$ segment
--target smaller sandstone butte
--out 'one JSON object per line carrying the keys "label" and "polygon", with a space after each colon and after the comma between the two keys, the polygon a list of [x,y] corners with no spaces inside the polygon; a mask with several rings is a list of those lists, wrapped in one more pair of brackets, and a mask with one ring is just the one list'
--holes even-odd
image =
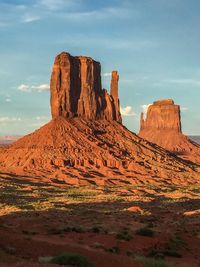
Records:
{"label": "smaller sandstone butte", "polygon": [[164,99],[162,100],[158,100],[154,102],[149,106],[145,119],[143,113],[141,113],[140,128],[139,136],[168,150],[182,157],[182,158],[190,160],[196,163],[200,163],[200,146],[192,141],[188,138],[182,133],[180,109],[180,105],[175,105],[173,99]]}
{"label": "smaller sandstone butte", "polygon": [[166,99],[162,100],[158,100],[154,102],[153,101],[153,105],[150,105],[148,109],[146,121],[144,118],[144,114],[142,112],[141,115],[141,124],[140,133],[143,134],[142,132],[150,131],[154,132],[156,130],[163,131],[161,130],[168,131],[173,131],[176,133],[182,133],[181,126],[180,110],[180,106],[179,105],[175,105],[173,100],[171,99]]}
{"label": "smaller sandstone butte", "polygon": [[121,123],[121,116],[119,107],[118,90],[118,81],[119,77],[117,71],[114,71],[112,75],[111,88],[111,95],[104,89],[102,89],[101,80],[101,64],[89,57],[82,56],[76,57],[71,56],[69,53],[63,52],[57,56],[56,56],[52,71],[51,82],[51,107],[52,119],[61,116],[66,118],[81,117],[88,120],[104,119],[117,121]]}

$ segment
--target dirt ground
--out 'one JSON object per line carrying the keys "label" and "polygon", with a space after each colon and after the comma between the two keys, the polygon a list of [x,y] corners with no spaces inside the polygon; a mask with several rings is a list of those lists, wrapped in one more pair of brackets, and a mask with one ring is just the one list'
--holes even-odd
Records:
{"label": "dirt ground", "polygon": [[191,186],[181,185],[174,185],[158,186],[160,184],[111,186],[71,186],[56,180],[52,183],[44,183],[41,178],[23,177],[0,173],[0,267],[14,266],[18,267],[61,266],[54,264],[40,264],[41,257],[56,256],[64,252],[75,253],[85,256],[94,267],[124,267],[155,266],[162,267],[175,266],[200,267],[200,184]]}

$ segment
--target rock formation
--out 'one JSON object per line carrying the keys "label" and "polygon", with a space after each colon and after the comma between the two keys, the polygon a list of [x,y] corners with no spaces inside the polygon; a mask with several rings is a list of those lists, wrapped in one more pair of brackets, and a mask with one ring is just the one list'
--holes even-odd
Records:
{"label": "rock formation", "polygon": [[121,121],[121,117],[119,108],[118,89],[118,75],[116,71],[113,72],[111,87],[111,95],[109,95],[105,89],[102,89],[101,80],[101,67],[100,63],[95,61],[91,58],[82,56],[74,57],[67,53],[63,52],[56,57],[53,68],[51,79],[51,107],[52,119],[61,116],[66,118],[70,118],[78,116],[90,120],[103,119]]}
{"label": "rock formation", "polygon": [[117,121],[121,122],[122,120],[120,112],[120,108],[118,92],[118,86],[119,76],[117,71],[112,71],[111,86],[109,87],[111,87],[110,91],[111,95],[113,98],[114,102],[115,112],[114,116]]}
{"label": "rock formation", "polygon": [[67,120],[61,116],[54,119],[33,133],[22,138],[13,144],[8,148],[0,149],[0,163],[1,171],[8,173],[13,172],[21,175],[43,177],[49,177],[49,181],[57,179],[68,184],[87,184],[110,185],[150,183],[165,184],[165,179],[174,183],[179,183],[192,184],[196,183],[199,178],[199,174],[190,165],[178,158],[171,156],[170,153],[161,148],[153,146],[148,142],[142,139],[135,134],[129,131],[122,125],[115,121],[101,120],[93,121],[84,119],[77,117]]}
{"label": "rock formation", "polygon": [[92,59],[87,57],[73,57],[67,53],[62,53],[56,57],[51,78],[51,104],[52,120],[41,128],[30,134],[20,139],[8,147],[0,149],[0,165],[1,171],[29,176],[35,176],[55,181],[55,179],[68,184],[108,184],[112,185],[117,184],[160,183],[166,183],[165,179],[174,183],[195,183],[199,178],[198,168],[172,155],[165,150],[152,144],[126,129],[121,123],[121,117],[119,109],[118,90],[118,74],[115,70],[112,75],[110,96],[101,86],[100,64]]}
{"label": "rock formation", "polygon": [[184,135],[182,133],[181,122],[180,107],[179,105],[175,105],[173,99],[165,99],[156,101],[151,105],[149,106],[145,119],[143,113],[141,113],[140,128],[139,136],[168,150],[186,159],[192,160],[197,163],[200,163],[200,146],[192,141]]}
{"label": "rock formation", "polygon": [[140,133],[141,135],[146,132],[149,131],[155,132],[155,130],[162,131],[166,132],[167,131],[178,133],[181,133],[181,128],[180,111],[180,107],[179,105],[175,105],[173,100],[171,99],[165,99],[163,100],[159,100],[154,102],[152,106],[151,104],[148,109],[147,116],[146,120],[144,120],[144,116],[142,112],[141,115],[141,122]]}

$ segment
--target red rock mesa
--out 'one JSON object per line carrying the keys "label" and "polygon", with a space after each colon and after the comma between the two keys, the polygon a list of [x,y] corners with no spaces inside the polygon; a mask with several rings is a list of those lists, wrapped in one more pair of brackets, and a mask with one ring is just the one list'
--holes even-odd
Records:
{"label": "red rock mesa", "polygon": [[181,122],[180,107],[179,105],[175,105],[173,99],[165,99],[156,101],[151,105],[149,106],[145,119],[143,113],[141,113],[141,119],[139,136],[140,136],[151,142],[156,144],[186,159],[192,160],[197,163],[200,163],[200,146],[192,141],[184,135],[182,133]]}
{"label": "red rock mesa", "polygon": [[90,120],[101,119],[114,120],[121,122],[118,94],[118,81],[119,77],[116,70],[112,73],[111,90],[111,95],[109,95],[107,91],[102,89],[101,80],[101,64],[89,57],[85,57],[81,56],[77,57],[73,57],[68,53],[63,52],[56,57],[53,68],[51,79],[51,107],[52,119],[61,116],[66,118],[70,118],[78,116]]}
{"label": "red rock mesa", "polygon": [[151,144],[125,128],[121,123],[121,116],[119,108],[118,89],[118,81],[119,77],[117,71],[112,71],[111,90],[110,96],[101,86],[100,65],[101,64],[88,57],[74,57],[67,53],[62,53],[56,57],[51,78],[51,104],[52,120],[41,128],[30,134],[20,139],[8,147],[0,149],[0,166],[2,171],[17,173],[21,175],[42,177],[45,180],[52,181],[56,179],[69,184],[106,184],[111,185],[128,183],[132,184],[145,183],[166,183],[165,179],[169,180],[173,183],[180,183],[180,181],[194,184],[199,177],[199,173],[192,166],[181,159],[173,156],[168,152],[161,148]]}

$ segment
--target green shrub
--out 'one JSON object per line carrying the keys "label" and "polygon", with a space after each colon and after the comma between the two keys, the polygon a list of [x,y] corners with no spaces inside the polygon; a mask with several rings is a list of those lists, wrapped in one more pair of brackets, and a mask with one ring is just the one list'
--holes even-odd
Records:
{"label": "green shrub", "polygon": [[40,257],[39,260],[40,263],[52,263],[60,265],[72,266],[81,267],[93,267],[93,265],[89,262],[88,261],[85,257],[76,253],[64,253],[54,257]]}
{"label": "green shrub", "polygon": [[158,259],[158,258],[160,259],[164,259],[165,256],[171,257],[175,257],[180,258],[181,256],[181,254],[174,250],[166,248],[167,249],[153,249],[149,254],[149,256],[154,257]]}
{"label": "green shrub", "polygon": [[79,226],[67,226],[65,227],[57,228],[53,228],[49,229],[48,234],[57,235],[66,233],[70,232],[83,233],[85,232],[85,229],[83,227]]}
{"label": "green shrub", "polygon": [[120,248],[116,246],[114,246],[110,248],[106,248],[105,251],[108,252],[118,254],[120,253]]}
{"label": "green shrub", "polygon": [[152,229],[145,227],[144,228],[138,229],[136,232],[137,235],[145,236],[152,237],[154,236],[154,233]]}
{"label": "green shrub", "polygon": [[[84,233],[85,231],[85,229],[81,226],[74,226],[72,227],[71,228],[72,233],[73,232],[80,233]],[[69,228],[70,230],[69,226],[66,230],[65,228],[66,233],[68,230]]]}
{"label": "green shrub", "polygon": [[136,255],[135,260],[142,263],[144,267],[174,267],[174,265],[169,264],[164,262],[164,261],[152,259],[149,259],[145,257],[141,256],[137,256]]}
{"label": "green shrub", "polygon": [[75,253],[65,253],[61,254],[52,258],[50,262],[55,264],[62,265],[67,265],[79,267],[90,267],[94,266],[90,263],[88,261],[85,257]]}
{"label": "green shrub", "polygon": [[94,233],[100,233],[100,227],[96,226],[95,226],[91,228],[91,231]]}
{"label": "green shrub", "polygon": [[134,237],[127,231],[125,230],[121,232],[116,235],[116,238],[119,239],[127,241],[129,241]]}

